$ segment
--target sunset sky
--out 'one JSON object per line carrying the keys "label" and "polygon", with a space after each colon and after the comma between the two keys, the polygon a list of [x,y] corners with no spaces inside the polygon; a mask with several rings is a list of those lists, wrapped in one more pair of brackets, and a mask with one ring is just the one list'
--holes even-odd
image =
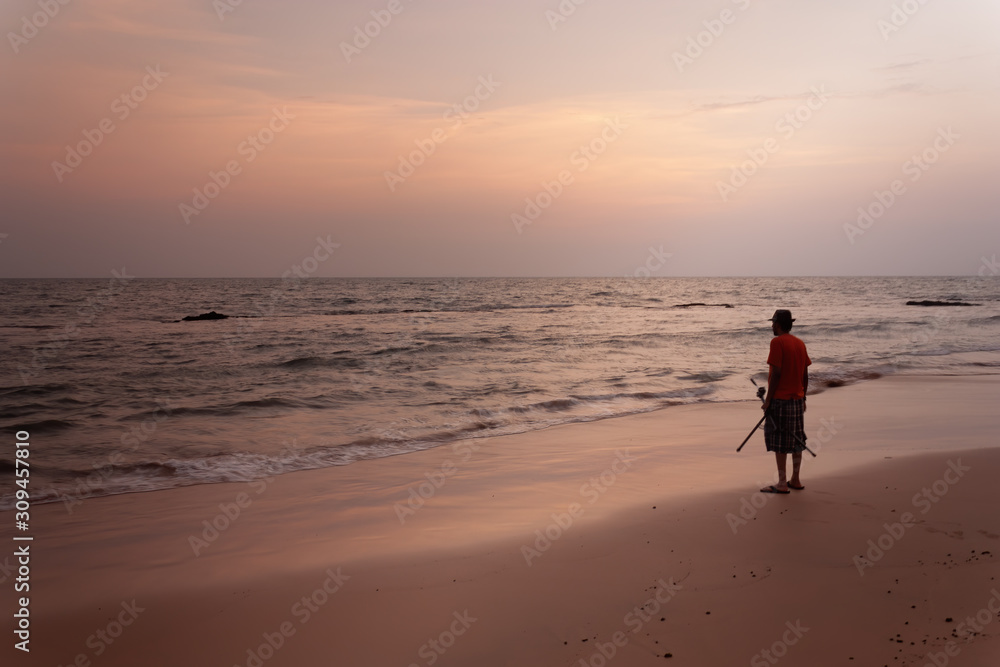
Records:
{"label": "sunset sky", "polygon": [[974,275],[1000,251],[1000,128],[1000,4],[994,0],[838,0],[712,0],[685,2],[642,0],[334,0],[145,0],[5,0],[0,11],[5,37],[2,67],[0,277],[103,277],[124,266],[135,277],[276,277],[311,256],[314,276],[555,276],[696,275]]}

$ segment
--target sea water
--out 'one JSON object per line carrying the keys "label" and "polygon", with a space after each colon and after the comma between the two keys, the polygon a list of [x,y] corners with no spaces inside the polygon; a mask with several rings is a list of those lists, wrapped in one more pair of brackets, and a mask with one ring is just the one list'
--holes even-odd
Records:
{"label": "sea water", "polygon": [[[119,279],[102,280],[0,280],[0,425],[5,433],[30,432],[33,503],[229,481],[246,481],[276,474],[402,454],[470,438],[484,438],[701,402],[757,401],[750,379],[764,380],[772,311],[788,307],[796,318],[793,333],[806,341],[811,359],[811,392],[894,374],[979,374],[1000,372],[1000,280],[980,277],[858,278],[305,279]],[[962,300],[975,306],[922,307],[905,305],[907,300]],[[230,317],[221,320],[177,321],[213,310]],[[10,451],[0,455],[0,469],[10,473],[14,466]],[[0,497],[0,509],[13,506],[13,494]]]}

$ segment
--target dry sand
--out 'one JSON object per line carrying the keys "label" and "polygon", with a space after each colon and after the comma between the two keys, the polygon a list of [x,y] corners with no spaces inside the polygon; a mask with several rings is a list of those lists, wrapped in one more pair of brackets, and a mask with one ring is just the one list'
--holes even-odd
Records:
{"label": "dry sand", "polygon": [[[803,491],[781,496],[754,493],[773,479],[773,456],[765,454],[760,433],[738,455],[734,450],[761,413],[753,402],[675,407],[653,413],[461,443],[404,456],[288,475],[252,484],[226,484],[86,500],[70,514],[59,504],[32,509],[30,655],[15,650],[13,634],[2,651],[5,665],[319,666],[502,665],[883,665],[1000,665],[1000,534],[999,419],[1000,377],[971,377],[891,377],[810,396],[806,430],[819,458],[804,457]],[[4,572],[2,612],[11,620],[16,573]],[[2,513],[0,536],[11,546],[13,514]]]}

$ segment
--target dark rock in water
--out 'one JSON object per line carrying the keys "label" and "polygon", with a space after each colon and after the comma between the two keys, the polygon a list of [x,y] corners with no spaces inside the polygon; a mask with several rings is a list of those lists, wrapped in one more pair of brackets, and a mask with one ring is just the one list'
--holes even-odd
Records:
{"label": "dark rock in water", "polygon": [[945,301],[925,300],[919,301],[911,300],[906,302],[906,305],[919,306],[976,306],[980,304],[976,304],[958,301]]}
{"label": "dark rock in water", "polygon": [[708,304],[700,302],[695,303],[681,304],[677,304],[672,307],[677,308],[684,308],[700,306],[703,307],[718,307],[733,308],[732,304]]}
{"label": "dark rock in water", "polygon": [[179,321],[189,321],[212,320],[225,319],[229,317],[228,315],[220,314],[214,311],[195,316],[186,316]]}

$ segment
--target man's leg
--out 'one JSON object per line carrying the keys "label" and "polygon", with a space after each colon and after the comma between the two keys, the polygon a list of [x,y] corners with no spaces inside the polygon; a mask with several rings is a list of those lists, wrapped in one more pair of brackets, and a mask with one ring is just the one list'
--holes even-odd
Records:
{"label": "man's leg", "polygon": [[792,453],[793,470],[791,479],[789,481],[792,486],[801,486],[800,475],[800,470],[802,459],[802,451]]}
{"label": "man's leg", "polygon": [[[786,471],[787,453],[777,452],[775,453],[778,475],[778,481],[776,485],[779,489],[786,490],[787,488]],[[797,468],[795,468],[795,473],[797,476]],[[793,455],[793,466],[795,460]],[[798,456],[801,460],[801,455]]]}

